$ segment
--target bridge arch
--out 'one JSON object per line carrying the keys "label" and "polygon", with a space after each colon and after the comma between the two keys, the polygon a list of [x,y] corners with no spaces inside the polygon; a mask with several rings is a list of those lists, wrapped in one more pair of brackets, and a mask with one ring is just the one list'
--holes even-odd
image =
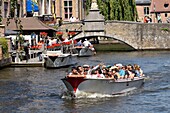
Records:
{"label": "bridge arch", "polygon": [[129,41],[125,40],[120,40],[125,38],[119,38],[121,37],[114,35],[116,36],[110,35],[106,35],[103,33],[99,33],[95,32],[97,33],[92,32],[95,34],[91,35],[90,36],[91,33],[84,34],[83,32],[81,33],[80,34],[75,36],[75,37],[72,38],[77,39],[81,39],[85,38],[90,39],[91,36],[92,38],[95,37],[101,37],[110,38],[115,40],[119,40],[118,41],[123,43],[127,45],[135,50],[139,49],[134,46],[133,47],[133,43],[132,45]]}

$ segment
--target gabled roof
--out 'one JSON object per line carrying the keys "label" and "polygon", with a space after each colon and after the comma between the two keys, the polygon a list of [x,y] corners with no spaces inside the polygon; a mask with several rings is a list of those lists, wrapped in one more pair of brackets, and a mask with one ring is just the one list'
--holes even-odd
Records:
{"label": "gabled roof", "polygon": [[136,0],[136,5],[146,5],[151,4],[151,0]]}
{"label": "gabled roof", "polygon": [[[37,30],[41,31],[42,30],[51,30],[55,31],[57,30],[53,28],[48,26],[48,25],[45,24],[41,22],[41,21],[34,17],[29,17],[27,18],[20,18],[21,22],[22,27],[23,25],[23,30]],[[15,20],[14,19],[10,19],[10,23],[7,27],[6,21],[7,23],[7,18],[5,18],[2,20],[2,24],[4,24],[6,29],[14,30],[18,30],[16,26]]]}
{"label": "gabled roof", "polygon": [[152,0],[151,5],[151,13],[162,13],[162,12],[166,13],[170,13],[170,0]]}

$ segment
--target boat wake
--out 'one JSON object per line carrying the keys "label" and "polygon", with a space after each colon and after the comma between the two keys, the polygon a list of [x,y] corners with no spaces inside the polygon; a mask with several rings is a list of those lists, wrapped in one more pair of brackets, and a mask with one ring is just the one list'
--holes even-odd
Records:
{"label": "boat wake", "polygon": [[165,86],[151,87],[145,88],[143,91],[143,92],[148,93],[154,93],[164,91],[170,90],[170,85],[165,85]]}
{"label": "boat wake", "polygon": [[98,98],[112,98],[117,97],[126,96],[136,93],[134,92],[138,92],[134,89],[130,89],[132,90],[127,90],[126,92],[117,94],[111,94],[113,95],[107,94],[94,93],[80,92],[76,93],[76,95],[75,95],[72,93],[68,91],[64,92],[61,98],[64,99],[81,99],[86,98],[91,99],[95,98],[93,99]]}

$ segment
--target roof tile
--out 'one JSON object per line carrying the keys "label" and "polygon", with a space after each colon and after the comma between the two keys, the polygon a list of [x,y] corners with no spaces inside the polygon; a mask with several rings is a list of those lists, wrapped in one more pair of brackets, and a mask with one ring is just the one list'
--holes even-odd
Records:
{"label": "roof tile", "polygon": [[[56,31],[54,28],[50,27],[39,20],[37,18],[33,17],[29,17],[27,18],[20,18],[21,22],[22,27],[23,25],[23,30],[52,30]],[[7,29],[14,30],[18,30],[16,26],[15,21],[14,19],[10,19],[10,23],[7,27],[6,21],[7,23],[7,18],[5,18],[2,20],[2,24],[4,24],[6,28]]]}

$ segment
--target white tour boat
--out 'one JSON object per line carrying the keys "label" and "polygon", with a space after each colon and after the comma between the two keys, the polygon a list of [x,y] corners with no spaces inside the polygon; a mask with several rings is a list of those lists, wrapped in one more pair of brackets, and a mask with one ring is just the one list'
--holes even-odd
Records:
{"label": "white tour boat", "polygon": [[80,92],[92,93],[107,94],[111,94],[115,95],[116,94],[120,94],[125,93],[130,91],[141,87],[144,83],[144,77],[134,77],[134,79],[129,79],[131,78],[125,79],[118,79],[118,80],[106,78],[86,78],[82,76],[77,77],[75,76],[71,77],[68,77],[61,79],[65,85],[69,92],[73,93],[75,96]]}
{"label": "white tour boat", "polygon": [[63,46],[61,50],[57,50],[53,51],[52,50],[48,51],[47,49],[46,54],[44,54],[44,67],[47,68],[57,68],[64,67],[76,64],[77,62],[77,54],[72,54],[72,53],[71,51],[63,50],[63,48],[68,48]]}

